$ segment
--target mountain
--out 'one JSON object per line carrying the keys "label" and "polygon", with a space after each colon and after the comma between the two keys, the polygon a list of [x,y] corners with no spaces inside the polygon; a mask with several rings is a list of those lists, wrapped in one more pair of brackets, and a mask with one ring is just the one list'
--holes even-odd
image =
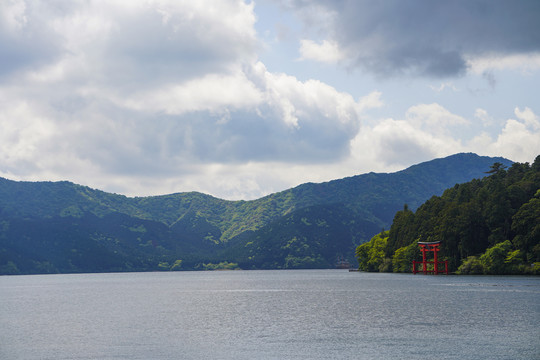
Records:
{"label": "mountain", "polygon": [[369,221],[365,220],[342,204],[323,204],[305,207],[277,219],[254,232],[247,232],[235,239],[231,243],[220,256],[226,259],[234,259],[242,269],[308,268],[333,268],[338,260],[347,261],[352,260],[354,245],[363,242],[363,238],[368,234],[380,230]]}
{"label": "mountain", "polygon": [[417,242],[431,242],[440,241],[440,256],[448,260],[449,270],[464,274],[540,274],[540,155],[532,165],[515,163],[507,169],[501,164],[495,164],[490,172],[490,176],[456,185],[448,189],[440,196],[434,196],[423,204],[414,212],[407,208],[397,212],[389,231],[378,234],[368,242],[358,246],[356,252],[360,269],[367,271],[381,271],[410,272],[412,261],[422,259]]}
{"label": "mountain", "polygon": [[352,261],[354,247],[391,225],[394,214],[406,204],[413,210],[433,195],[440,195],[446,188],[483,176],[496,161],[508,166],[513,163],[503,158],[482,157],[474,154],[458,154],[419,164],[399,172],[388,174],[371,173],[318,184],[308,183],[252,201],[229,201],[194,192],[147,197],[129,197],[104,192],[68,182],[17,182],[0,178],[0,273],[73,272],[162,270],[200,268],[206,263],[228,261],[241,264],[244,268],[331,267],[339,256]]}

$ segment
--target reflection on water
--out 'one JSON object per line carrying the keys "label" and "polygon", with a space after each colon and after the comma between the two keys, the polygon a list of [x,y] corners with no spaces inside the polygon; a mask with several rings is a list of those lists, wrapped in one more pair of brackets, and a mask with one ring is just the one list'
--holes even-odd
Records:
{"label": "reflection on water", "polygon": [[341,359],[412,359],[416,358],[461,359],[540,359],[540,277],[438,276],[353,273],[342,270],[297,270],[293,271],[248,271],[54,275],[0,277],[0,359]]}

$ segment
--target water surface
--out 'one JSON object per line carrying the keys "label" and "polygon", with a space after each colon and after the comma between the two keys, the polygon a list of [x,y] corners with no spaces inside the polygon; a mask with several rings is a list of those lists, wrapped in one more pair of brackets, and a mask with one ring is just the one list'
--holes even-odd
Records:
{"label": "water surface", "polygon": [[466,359],[540,359],[540,277],[447,276],[353,273],[343,270],[282,270],[272,271],[185,272],[12,276],[0,277],[0,359],[334,359]]}

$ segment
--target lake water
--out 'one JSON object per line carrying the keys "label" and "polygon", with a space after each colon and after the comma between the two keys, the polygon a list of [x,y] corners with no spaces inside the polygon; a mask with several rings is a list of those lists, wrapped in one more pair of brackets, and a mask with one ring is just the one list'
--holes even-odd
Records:
{"label": "lake water", "polygon": [[540,277],[442,276],[354,273],[343,270],[280,270],[271,271],[184,272],[11,276],[0,277],[0,359],[332,359],[540,359]]}

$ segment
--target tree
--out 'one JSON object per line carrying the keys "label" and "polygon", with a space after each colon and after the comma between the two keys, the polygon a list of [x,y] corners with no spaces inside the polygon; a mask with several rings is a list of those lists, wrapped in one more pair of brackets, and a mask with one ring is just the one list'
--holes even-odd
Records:
{"label": "tree", "polygon": [[368,271],[368,268],[367,263],[369,259],[368,258],[368,252],[369,242],[360,245],[356,248],[355,255],[359,264],[359,269],[364,271]]}
{"label": "tree", "polygon": [[380,266],[384,264],[383,263],[385,258],[385,250],[387,243],[387,237],[383,237],[379,235],[374,236],[372,245],[368,251],[368,263],[367,263],[369,271],[379,271]]}
{"label": "tree", "polygon": [[509,273],[509,268],[507,263],[505,262],[509,255],[512,249],[512,245],[510,241],[506,240],[505,242],[499,243],[492,247],[486,250],[484,254],[480,256],[480,262],[482,265],[485,274],[491,274],[495,275],[500,274],[505,274]]}
{"label": "tree", "polygon": [[388,246],[386,250],[386,256],[389,257],[393,256],[394,251],[401,247],[406,246],[412,242],[415,238],[416,233],[415,218],[415,214],[409,209],[406,203],[403,210],[396,213],[390,230],[388,233]]}
{"label": "tree", "polygon": [[469,256],[468,258],[463,261],[462,266],[461,264],[456,272],[456,273],[460,275],[479,275],[484,273],[484,269],[482,264],[480,260],[475,256]]}
{"label": "tree", "polygon": [[385,255],[388,237],[388,232],[384,232],[376,235],[368,242],[358,246],[355,253],[359,264],[359,269],[365,271],[375,272],[383,270],[389,270]]}
{"label": "tree", "polygon": [[523,257],[523,252],[520,250],[515,250],[513,251],[509,251],[505,260],[506,270],[508,273],[513,274],[518,274],[523,272],[520,268],[524,266]]}
{"label": "tree", "polygon": [[506,166],[499,162],[495,162],[490,168],[492,170],[485,172],[488,174],[496,174],[506,169]]}
{"label": "tree", "polygon": [[534,198],[522,205],[516,214],[512,217],[512,229],[516,234],[513,240],[514,245],[524,250],[527,260],[531,262],[540,261],[540,253],[537,246],[540,242],[540,198]]}
{"label": "tree", "polygon": [[175,263],[171,266],[170,270],[172,271],[176,271],[181,270],[183,260],[179,259],[174,262]]}
{"label": "tree", "polygon": [[396,250],[392,259],[392,267],[394,272],[411,272],[412,262],[418,258],[420,253],[418,246],[418,241],[416,241],[407,246],[403,247]]}

